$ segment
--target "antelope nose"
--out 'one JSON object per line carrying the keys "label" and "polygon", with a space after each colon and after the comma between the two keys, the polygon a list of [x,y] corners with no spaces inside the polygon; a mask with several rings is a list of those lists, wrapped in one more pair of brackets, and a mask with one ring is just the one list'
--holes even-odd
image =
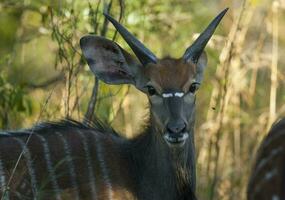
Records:
{"label": "antelope nose", "polygon": [[180,133],[186,128],[186,124],[183,122],[169,122],[167,125],[167,130],[171,133]]}

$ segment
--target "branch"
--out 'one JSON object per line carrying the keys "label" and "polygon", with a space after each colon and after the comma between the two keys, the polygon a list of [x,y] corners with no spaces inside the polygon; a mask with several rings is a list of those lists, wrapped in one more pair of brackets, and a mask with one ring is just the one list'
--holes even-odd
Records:
{"label": "branch", "polygon": [[[83,122],[84,124],[88,124],[91,120],[92,121],[96,104],[97,100],[98,91],[99,85],[99,81],[97,77],[95,77],[94,84],[91,97],[88,104],[88,108],[85,114]],[[103,26],[100,34],[101,36],[105,36],[107,32],[108,26],[108,22],[105,17]],[[109,4],[107,5],[106,3],[104,6],[104,12],[109,13],[111,9],[112,4],[112,0],[111,0]],[[93,21],[94,25],[96,25],[98,24],[95,20],[94,23]],[[96,20],[97,18],[98,12],[96,12]],[[95,30],[96,32],[96,27]]]}
{"label": "branch", "polygon": [[[120,13],[119,17],[118,22],[121,22],[122,18],[124,14],[125,4],[124,6],[124,1],[123,0],[119,0],[120,12]],[[117,34],[117,32],[119,31],[115,30],[112,40],[113,41],[115,41]]]}
{"label": "branch", "polygon": [[272,3],[272,30],[272,57],[271,70],[271,74],[270,81],[271,79],[270,94],[269,113],[267,128],[268,131],[276,118],[276,105],[277,91],[278,83],[277,85],[278,71],[278,14],[279,2],[276,0]]}
{"label": "branch", "polygon": [[[105,37],[107,32],[108,26],[108,22],[107,18],[104,18],[103,26],[100,33],[101,36]],[[112,0],[111,0],[109,4],[107,5],[106,3],[104,6],[104,12],[108,14],[110,13],[110,11],[112,4]]]}
{"label": "branch", "polygon": [[99,79],[96,77],[94,77],[95,80],[93,88],[92,93],[90,100],[88,104],[88,108],[85,115],[83,122],[84,124],[88,124],[91,120],[92,122],[95,107],[97,100],[97,96],[99,85]]}
{"label": "branch", "polygon": [[64,75],[65,74],[61,73],[60,74],[50,79],[38,84],[30,83],[27,84],[27,87],[30,89],[44,89],[48,87],[53,84],[63,81],[64,81]]}

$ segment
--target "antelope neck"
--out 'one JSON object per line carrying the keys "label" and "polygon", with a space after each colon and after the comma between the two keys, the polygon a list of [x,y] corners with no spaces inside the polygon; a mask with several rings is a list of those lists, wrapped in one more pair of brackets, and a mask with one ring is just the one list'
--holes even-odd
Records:
{"label": "antelope neck", "polygon": [[[174,199],[179,199],[182,197],[177,195],[184,191],[189,195],[190,191],[195,191],[195,164],[194,141],[188,141],[183,148],[170,148],[166,143],[161,134],[162,133],[157,132],[154,126],[150,125],[142,135],[132,141],[132,151],[131,161],[135,167],[134,171],[136,176],[135,178],[138,182],[138,192],[141,199],[163,199],[167,200]],[[189,140],[193,140],[193,136],[190,136]],[[150,193],[155,195],[150,197]]]}

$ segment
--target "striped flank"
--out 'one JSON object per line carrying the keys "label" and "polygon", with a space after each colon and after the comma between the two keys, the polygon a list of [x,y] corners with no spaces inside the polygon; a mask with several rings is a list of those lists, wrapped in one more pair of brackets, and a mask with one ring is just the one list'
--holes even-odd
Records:
{"label": "striped flank", "polygon": [[97,196],[95,183],[95,179],[93,166],[91,161],[90,152],[86,137],[85,137],[84,133],[82,133],[79,129],[78,132],[80,137],[81,137],[83,144],[84,150],[86,161],[87,166],[88,170],[90,187],[91,187],[92,199],[96,199]]}
{"label": "striped flank", "polygon": [[266,157],[262,159],[256,167],[255,171],[254,171],[252,176],[254,179],[267,164],[270,164],[274,158],[275,157],[280,156],[280,153],[283,153],[284,150],[283,147],[278,147],[277,149],[273,149],[270,154]]}
{"label": "striped flank", "polygon": [[14,137],[13,137],[21,146],[23,153],[24,156],[26,160],[26,162],[28,169],[29,174],[31,179],[31,183],[32,189],[33,197],[37,198],[38,197],[38,193],[37,189],[38,189],[36,177],[35,173],[31,156],[30,152],[25,142],[24,143],[21,139]]}
{"label": "striped flank", "polygon": [[268,182],[272,181],[272,180],[274,177],[279,175],[277,169],[272,169],[274,170],[269,171],[263,176],[261,180],[256,186],[254,190],[254,192],[258,193],[262,191],[261,190],[265,188],[265,187],[263,186],[268,184]]}
{"label": "striped flank", "polygon": [[6,180],[4,171],[3,164],[1,158],[0,159],[0,185],[1,191],[4,191],[4,189],[6,185]]}
{"label": "striped flank", "polygon": [[48,144],[46,140],[42,135],[38,134],[34,134],[34,136],[37,136],[41,141],[43,145],[44,151],[44,157],[46,161],[47,167],[49,173],[49,177],[51,177],[51,180],[54,192],[56,195],[56,200],[61,200],[60,189],[58,185],[57,179],[56,178],[54,169],[52,165],[50,154],[50,150]]}
{"label": "striped flank", "polygon": [[57,132],[56,131],[56,135],[60,138],[63,143],[64,151],[65,155],[64,158],[67,158],[67,162],[69,170],[69,172],[71,180],[70,179],[72,187],[75,189],[75,195],[74,199],[79,200],[79,196],[78,185],[76,181],[75,167],[74,166],[73,160],[71,155],[71,151],[67,141],[61,133]]}
{"label": "striped flank", "polygon": [[104,157],[104,151],[101,145],[100,141],[98,137],[99,136],[95,134],[97,133],[92,132],[92,133],[95,138],[96,154],[99,162],[100,170],[101,171],[102,171],[103,180],[105,185],[106,185],[108,194],[108,200],[110,200],[114,199],[113,196],[113,191],[111,181],[109,177],[109,171],[105,162]]}

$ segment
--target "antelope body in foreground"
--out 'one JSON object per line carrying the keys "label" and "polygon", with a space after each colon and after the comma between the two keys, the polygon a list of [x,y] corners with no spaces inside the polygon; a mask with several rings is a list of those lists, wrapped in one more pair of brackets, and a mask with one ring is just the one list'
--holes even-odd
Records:
{"label": "antelope body in foreground", "polygon": [[[106,16],[112,23],[130,46],[138,60],[128,53],[114,42],[102,37],[88,35],[79,40],[84,56],[93,73],[104,82],[111,84],[132,84],[149,97],[150,113],[148,125],[138,137],[130,140],[121,137],[111,129],[96,121],[92,127],[73,121],[67,120],[57,123],[43,123],[30,130],[14,132],[2,133],[0,137],[0,186],[3,199],[109,199],[168,200],[188,200],[195,199],[195,160],[194,137],[195,105],[195,92],[201,83],[204,69],[206,67],[207,59],[204,49],[219,23],[227,11],[227,8],[217,16],[180,59],[167,58],[159,59],[120,24],[108,15]],[[13,169],[22,150],[24,154],[13,175]],[[28,137],[30,137],[27,147],[25,144]]]}
{"label": "antelope body in foreground", "polygon": [[256,162],[252,170],[252,172],[248,186],[247,196],[249,200],[285,200],[285,118],[274,125],[260,146],[257,155]]}

